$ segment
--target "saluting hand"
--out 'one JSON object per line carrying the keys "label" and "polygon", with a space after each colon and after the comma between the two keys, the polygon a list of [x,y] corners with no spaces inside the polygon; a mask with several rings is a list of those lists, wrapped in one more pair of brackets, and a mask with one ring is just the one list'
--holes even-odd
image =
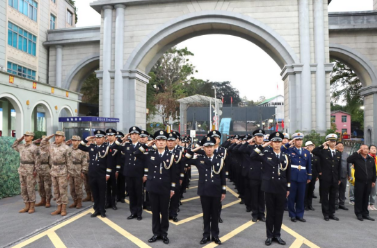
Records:
{"label": "saluting hand", "polygon": [[203,148],[202,146],[200,146],[196,147],[196,148],[191,151],[194,152],[195,152]]}
{"label": "saluting hand", "polygon": [[148,147],[152,146],[155,142],[155,140],[153,140],[147,143],[147,145]]}
{"label": "saluting hand", "polygon": [[45,139],[49,140],[56,135],[54,134],[51,135],[46,137]]}
{"label": "saluting hand", "polygon": [[271,141],[268,142],[262,145],[263,149],[264,148],[268,146],[271,145]]}
{"label": "saluting hand", "polygon": [[72,144],[72,140],[67,140],[66,143],[66,145],[71,145]]}
{"label": "saluting hand", "polygon": [[24,135],[20,138],[19,139],[20,143],[23,139],[24,141]]}

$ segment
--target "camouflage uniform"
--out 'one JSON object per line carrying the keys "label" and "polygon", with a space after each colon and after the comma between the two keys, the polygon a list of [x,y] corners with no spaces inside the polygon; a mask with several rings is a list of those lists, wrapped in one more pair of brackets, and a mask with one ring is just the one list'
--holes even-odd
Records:
{"label": "camouflage uniform", "polygon": [[51,165],[50,164],[50,159],[48,146],[44,146],[39,148],[39,152],[40,156],[36,168],[37,174],[38,172],[37,180],[39,188],[39,193],[42,199],[46,198],[48,202],[52,197],[52,182],[50,172]]}
{"label": "camouflage uniform", "polygon": [[21,186],[21,195],[25,203],[34,203],[36,200],[36,194],[35,189],[36,183],[36,179],[33,175],[33,173],[36,169],[38,163],[39,151],[38,147],[34,143],[28,144],[19,144],[21,140],[17,140],[13,143],[12,147],[14,150],[20,153],[20,167],[18,168],[19,178]]}
{"label": "camouflage uniform", "polygon": [[68,168],[72,166],[72,160],[70,152],[70,149],[64,142],[60,144],[48,144],[48,139],[46,138],[41,141],[41,147],[47,146],[50,154],[51,163],[52,165],[50,173],[52,179],[52,183],[54,188],[54,197],[58,206],[63,204],[64,205],[68,205],[68,196],[67,192],[68,182]]}
{"label": "camouflage uniform", "polygon": [[69,180],[70,192],[72,197],[74,201],[77,201],[77,199],[82,199],[83,197],[83,193],[82,188],[83,184],[83,180],[81,177],[81,173],[85,173],[85,168],[87,168],[87,153],[82,151],[78,149],[71,148],[72,163],[72,167],[68,167],[68,172],[70,176]]}

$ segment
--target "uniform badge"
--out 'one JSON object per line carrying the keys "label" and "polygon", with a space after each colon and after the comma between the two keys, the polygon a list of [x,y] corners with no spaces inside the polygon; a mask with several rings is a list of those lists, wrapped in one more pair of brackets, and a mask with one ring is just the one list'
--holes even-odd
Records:
{"label": "uniform badge", "polygon": [[151,160],[155,160],[155,157],[151,157]]}
{"label": "uniform badge", "polygon": [[168,163],[169,161],[167,158],[166,162]]}
{"label": "uniform badge", "polygon": [[93,147],[92,149],[91,147],[91,151],[94,151]]}
{"label": "uniform badge", "polygon": [[307,157],[307,154],[303,155],[306,157]]}
{"label": "uniform badge", "polygon": [[204,164],[204,161],[200,161],[201,164]]}
{"label": "uniform badge", "polygon": [[136,127],[133,127],[133,130],[136,130]]}
{"label": "uniform badge", "polygon": [[164,134],[164,132],[162,131],[160,131],[160,134]]}
{"label": "uniform badge", "polygon": [[272,158],[268,157],[267,156],[267,160],[272,160]]}
{"label": "uniform badge", "polygon": [[292,153],[292,155],[295,155],[295,153]]}
{"label": "uniform badge", "polygon": [[208,136],[207,141],[210,141],[210,137],[209,138]]}
{"label": "uniform badge", "polygon": [[127,150],[129,150],[129,147],[127,147]]}
{"label": "uniform badge", "polygon": [[104,152],[105,152],[105,150],[101,151]]}

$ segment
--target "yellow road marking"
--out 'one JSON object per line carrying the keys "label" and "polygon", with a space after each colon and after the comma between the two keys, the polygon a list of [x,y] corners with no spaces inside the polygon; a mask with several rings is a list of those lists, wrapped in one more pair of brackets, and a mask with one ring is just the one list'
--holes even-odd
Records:
{"label": "yellow road marking", "polygon": [[239,194],[238,194],[232,190],[232,189],[227,186],[227,191],[229,192],[237,198],[238,198]]}
{"label": "yellow road marking", "polygon": [[92,212],[90,211],[92,210],[87,210],[76,216],[53,227],[29,239],[14,246],[12,247],[15,248],[20,248],[30,244],[43,237],[47,235],[51,232],[53,232],[59,229],[60,228],[65,226],[86,215]]}
{"label": "yellow road marking", "polygon": [[113,222],[109,219],[108,218],[104,218],[96,217],[112,228],[120,234],[131,241],[132,242],[139,247],[144,248],[149,248],[151,247],[138,238],[125,230],[118,225]]}
{"label": "yellow road marking", "polygon": [[198,186],[194,186],[192,187],[187,188],[190,189],[198,188]]}
{"label": "yellow road marking", "polygon": [[[320,247],[316,245],[299,234],[283,224],[282,227],[282,229],[288,233],[296,238],[295,242],[291,245],[292,248],[301,247],[302,244],[303,243],[305,244],[311,248],[320,248]],[[297,241],[297,245],[300,240],[300,243],[301,242],[300,246],[293,246],[296,242]]]}
{"label": "yellow road marking", "polygon": [[192,176],[199,175],[198,173],[193,173],[195,174],[191,174]]}
{"label": "yellow road marking", "polygon": [[62,241],[56,233],[57,232],[52,231],[51,232],[47,234],[47,235],[51,241],[53,243],[54,247],[59,248],[66,248],[66,247]]}
{"label": "yellow road marking", "polygon": [[300,248],[304,242],[304,240],[297,238],[296,238],[294,242],[291,244],[290,248]]}
{"label": "yellow road marking", "polygon": [[[249,221],[237,228],[223,236],[219,239],[223,242],[227,242],[226,241],[232,238],[236,235],[243,231],[251,226],[257,222],[255,222]],[[203,247],[205,248],[211,248],[219,246],[213,242],[207,245]]]}
{"label": "yellow road marking", "polygon": [[182,202],[186,202],[200,198],[200,196],[195,197],[190,198],[186,199],[180,201]]}
{"label": "yellow road marking", "polygon": [[200,179],[191,179],[190,182],[194,181],[198,181]]}

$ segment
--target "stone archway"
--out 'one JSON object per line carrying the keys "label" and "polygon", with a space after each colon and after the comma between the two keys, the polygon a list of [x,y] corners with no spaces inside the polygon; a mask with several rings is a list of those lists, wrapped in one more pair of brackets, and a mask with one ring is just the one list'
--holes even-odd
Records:
{"label": "stone archway", "polygon": [[[0,100],[4,99],[8,100],[11,104],[16,113],[16,121],[15,123],[16,137],[21,137],[24,133],[25,132],[24,127],[24,111],[20,102],[13,94],[7,93],[4,93],[0,94]],[[11,128],[3,123],[3,125],[4,126],[0,128],[3,129],[3,127],[6,127],[2,132],[3,132],[2,136],[11,136]],[[10,107],[8,104],[8,109],[10,112]],[[4,112],[4,107],[3,110]],[[5,115],[4,113],[3,116]],[[4,122],[4,117],[3,120]]]}
{"label": "stone archway", "polygon": [[363,87],[360,91],[360,95],[364,97],[364,131],[365,143],[369,145],[377,142],[377,114],[376,116],[377,108],[377,71],[372,62],[363,55],[359,53],[353,49],[346,46],[335,44],[330,44],[330,57],[337,59],[347,65],[355,71],[363,85]]}
{"label": "stone archway", "polygon": [[[53,134],[54,126],[54,119],[53,112],[51,108],[47,102],[43,101],[37,101],[31,109],[31,113],[30,120],[31,120],[30,125],[30,130],[35,131],[39,130],[38,129],[38,122],[37,118],[45,119],[45,125],[46,127],[45,132],[48,134]],[[39,117],[38,117],[38,110],[42,111],[40,113],[44,115]],[[44,125],[44,123],[40,123],[39,125]]]}
{"label": "stone archway", "polygon": [[[70,117],[74,116],[74,114],[72,110],[69,106],[63,106],[60,110],[58,117],[60,118],[61,117]],[[58,129],[61,130],[62,130],[63,126],[62,123],[59,123],[58,125]]]}

